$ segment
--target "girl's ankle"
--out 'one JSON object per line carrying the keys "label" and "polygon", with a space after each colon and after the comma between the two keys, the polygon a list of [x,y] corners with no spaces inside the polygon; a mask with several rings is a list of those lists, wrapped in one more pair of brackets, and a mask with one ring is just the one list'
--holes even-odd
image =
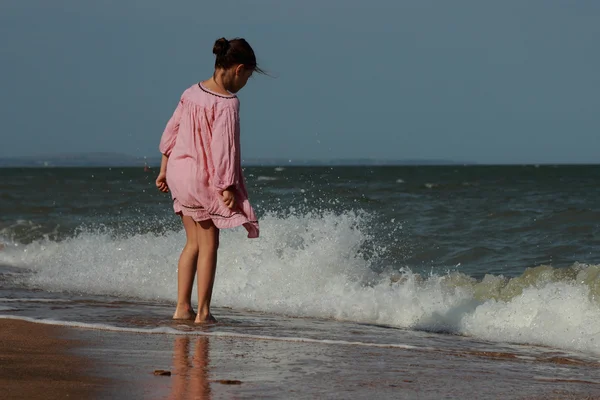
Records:
{"label": "girl's ankle", "polygon": [[179,302],[176,306],[177,311],[178,310],[185,311],[191,311],[193,308],[191,304],[190,303],[184,304],[179,304]]}

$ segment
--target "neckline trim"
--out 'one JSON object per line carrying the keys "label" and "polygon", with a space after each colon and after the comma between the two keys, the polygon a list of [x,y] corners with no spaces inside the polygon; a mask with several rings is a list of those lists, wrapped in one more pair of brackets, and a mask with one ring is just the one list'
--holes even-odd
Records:
{"label": "neckline trim", "polygon": [[228,99],[233,99],[237,97],[235,94],[228,96],[220,94],[219,94],[208,89],[202,85],[202,82],[199,82],[198,85],[199,88],[203,91],[209,94],[213,95],[217,97]]}

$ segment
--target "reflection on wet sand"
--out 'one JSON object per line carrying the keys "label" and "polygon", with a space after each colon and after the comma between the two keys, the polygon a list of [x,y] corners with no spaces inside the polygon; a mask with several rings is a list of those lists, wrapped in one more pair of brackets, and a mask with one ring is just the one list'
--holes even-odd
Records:
{"label": "reflection on wet sand", "polygon": [[209,337],[201,337],[195,338],[195,346],[192,358],[190,361],[190,337],[186,336],[176,337],[174,343],[173,366],[174,367],[172,389],[169,399],[190,399],[207,400],[211,398],[210,383],[208,378],[209,360]]}

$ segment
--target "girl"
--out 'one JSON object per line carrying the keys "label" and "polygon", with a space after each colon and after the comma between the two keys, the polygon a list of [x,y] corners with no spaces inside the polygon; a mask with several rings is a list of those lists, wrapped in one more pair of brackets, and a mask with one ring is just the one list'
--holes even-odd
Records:
{"label": "girl", "polygon": [[[245,39],[239,38],[231,40],[221,38],[214,43],[213,52],[216,56],[214,74],[211,78],[194,85],[184,92],[172,117],[167,124],[160,143],[162,162],[156,185],[160,191],[172,193],[174,212],[181,216],[187,239],[178,264],[178,300],[173,319],[195,319],[196,323],[216,321],[209,311],[215,276],[219,241],[219,229],[243,225],[248,232],[248,238],[256,238],[259,234],[258,221],[250,204],[241,167],[240,145],[239,100],[235,94],[244,87],[254,71],[263,72],[257,65],[254,51]],[[194,313],[191,304],[192,285],[197,272],[198,314]]]}

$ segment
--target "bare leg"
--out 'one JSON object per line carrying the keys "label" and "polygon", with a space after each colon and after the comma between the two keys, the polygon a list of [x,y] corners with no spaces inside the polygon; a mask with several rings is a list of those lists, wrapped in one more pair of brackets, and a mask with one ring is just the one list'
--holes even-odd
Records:
{"label": "bare leg", "polygon": [[209,337],[199,337],[196,341],[195,351],[190,372],[189,382],[190,392],[194,394],[194,399],[201,400],[207,400],[211,399],[211,394],[209,376]]}
{"label": "bare leg", "polygon": [[186,234],[186,244],[181,254],[178,265],[178,294],[177,307],[172,319],[194,319],[195,315],[191,303],[191,297],[196,270],[198,262],[198,256],[199,252],[197,234],[196,222],[189,216],[183,216],[182,219]]}
{"label": "bare leg", "polygon": [[217,258],[217,252],[219,244],[219,230],[211,220],[196,222],[196,235],[200,251],[198,257],[197,267],[198,311],[195,322],[198,323],[216,321],[210,312],[210,306],[216,272]]}

